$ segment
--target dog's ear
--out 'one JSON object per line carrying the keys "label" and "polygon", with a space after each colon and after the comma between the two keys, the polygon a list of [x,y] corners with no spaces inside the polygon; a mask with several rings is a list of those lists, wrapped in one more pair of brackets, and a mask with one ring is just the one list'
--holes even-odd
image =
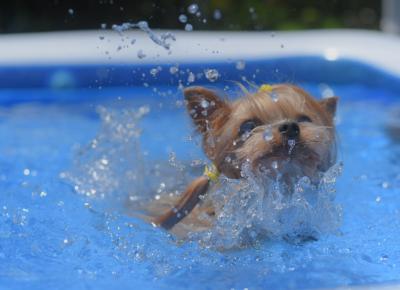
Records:
{"label": "dog's ear", "polygon": [[323,99],[320,101],[320,105],[332,116],[335,116],[337,105],[339,98],[336,96],[332,97],[331,97]]}
{"label": "dog's ear", "polygon": [[198,132],[204,133],[208,130],[212,128],[218,127],[223,125],[227,118],[230,113],[230,107],[229,103],[220,98],[216,93],[217,92],[201,87],[189,87],[184,90],[184,94],[186,102],[187,109],[197,128]]}

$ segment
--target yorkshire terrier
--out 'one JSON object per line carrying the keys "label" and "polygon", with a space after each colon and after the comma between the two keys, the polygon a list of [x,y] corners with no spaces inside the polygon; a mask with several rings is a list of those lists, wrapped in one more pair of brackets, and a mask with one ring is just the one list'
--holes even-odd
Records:
{"label": "yorkshire terrier", "polygon": [[[293,187],[298,178],[307,176],[313,184],[318,184],[321,173],[325,172],[335,163],[336,157],[334,119],[338,98],[334,97],[323,99],[319,101],[315,99],[299,87],[288,84],[278,84],[276,85],[262,85],[257,93],[247,95],[231,102],[218,96],[217,92],[201,87],[191,87],[184,90],[187,110],[197,130],[202,136],[204,152],[211,161],[213,166],[207,167],[204,174],[193,181],[182,194],[179,199],[172,202],[169,209],[161,214],[151,210],[156,217],[152,219],[153,223],[168,230],[174,230],[178,224],[190,224],[192,229],[211,227],[214,213],[213,204],[204,197],[214,184],[218,184],[218,176],[221,174],[228,178],[235,179],[245,178],[241,172],[244,164],[248,164],[253,174],[261,178],[266,176],[272,178],[279,172],[281,179],[289,189]],[[197,217],[208,215],[207,223]]]}

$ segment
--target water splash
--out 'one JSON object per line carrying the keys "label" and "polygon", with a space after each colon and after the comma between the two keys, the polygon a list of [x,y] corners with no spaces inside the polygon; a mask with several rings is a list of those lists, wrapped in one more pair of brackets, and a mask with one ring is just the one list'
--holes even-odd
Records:
{"label": "water splash", "polygon": [[308,177],[299,178],[296,182],[292,193],[280,179],[279,174],[276,179],[265,179],[261,180],[252,173],[249,165],[245,165],[242,171],[245,177],[239,180],[223,178],[217,190],[210,192],[208,197],[215,206],[216,218],[211,228],[202,232],[190,234],[190,238],[207,247],[223,249],[237,248],[258,242],[262,238],[290,240],[294,242],[318,238],[319,235],[326,233],[335,233],[340,225],[342,216],[341,207],[334,202],[336,177],[341,174],[342,164],[336,164],[325,173],[321,174],[321,183],[313,185]]}
{"label": "water splash", "polygon": [[169,50],[171,44],[167,41],[171,40],[172,41],[176,41],[175,35],[173,33],[169,32],[163,33],[158,36],[151,30],[147,22],[145,21],[141,21],[137,23],[133,23],[127,22],[120,25],[113,25],[112,28],[114,30],[121,34],[126,31],[132,29],[138,28],[144,32],[147,33],[151,40],[156,44],[160,46],[161,46],[167,50]]}
{"label": "water splash", "polygon": [[[218,187],[210,191],[206,198],[215,206],[215,217],[210,228],[189,234],[189,239],[198,242],[205,247],[225,249],[247,246],[266,238],[299,240],[311,237],[317,237],[321,234],[335,232],[340,225],[341,217],[341,208],[334,203],[336,178],[341,174],[341,165],[336,165],[320,176],[321,183],[313,184],[308,177],[299,178],[290,191],[277,173],[276,178],[260,178],[254,175],[249,165],[245,164],[242,170],[243,179],[238,180],[222,178]],[[166,196],[179,195],[197,172],[190,171],[191,167],[180,162],[174,153],[170,154],[168,162],[147,162],[140,146],[141,130],[139,124],[141,119],[150,111],[145,105],[137,110],[110,110],[102,107],[98,109],[102,122],[101,130],[88,146],[78,151],[73,168],[64,174],[63,178],[73,186],[76,192],[91,198],[98,198],[126,205],[129,201],[129,209],[136,209],[152,200],[158,200]],[[272,165],[274,171],[279,174],[279,163]],[[203,107],[210,105],[204,102]]]}
{"label": "water splash", "polygon": [[139,122],[150,112],[149,106],[143,106],[135,110],[98,108],[98,112],[100,116],[102,125],[97,135],[88,146],[84,147],[77,152],[72,168],[59,176],[71,184],[76,192],[90,198],[109,201],[120,208],[122,204],[123,211],[134,209],[144,210],[142,205],[153,199],[157,199],[157,195],[164,196],[179,195],[197,172],[199,166],[194,166],[182,164],[171,151],[169,155],[169,160],[150,161],[141,146],[142,129]]}
{"label": "water splash", "polygon": [[[74,166],[70,171],[63,174],[64,178],[72,184],[76,192],[91,197],[105,198],[111,195],[117,197],[136,196],[145,189],[143,177],[144,165],[140,144],[141,130],[137,123],[150,111],[146,105],[136,110],[110,111],[103,107],[99,107],[98,110],[102,123],[102,127],[98,135],[93,139],[89,145],[79,151],[75,160]],[[130,186],[135,183],[135,187]]]}

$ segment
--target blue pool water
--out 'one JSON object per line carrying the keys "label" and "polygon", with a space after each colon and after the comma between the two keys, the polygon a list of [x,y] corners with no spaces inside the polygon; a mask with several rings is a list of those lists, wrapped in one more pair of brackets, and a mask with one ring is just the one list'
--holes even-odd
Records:
{"label": "blue pool water", "polygon": [[[2,88],[0,94],[0,289],[111,289],[262,289],[303,289],[352,285],[399,283],[400,279],[400,166],[398,162],[400,146],[386,131],[392,109],[400,105],[397,88],[393,83],[387,88],[364,80],[352,83],[330,77],[320,81],[307,80],[298,72],[298,79],[291,75],[287,77],[319,98],[328,88],[341,97],[337,119],[340,159],[343,163],[343,174],[337,180],[336,202],[342,207],[342,222],[338,231],[321,235],[317,241],[296,243],[278,239],[265,240],[241,250],[220,251],[201,247],[195,242],[180,243],[165,231],[155,228],[132,215],[125,196],[136,190],[127,182],[121,182],[125,163],[121,160],[122,168],[112,168],[106,180],[117,179],[120,183],[113,185],[100,181],[93,186],[99,191],[88,197],[75,187],[78,181],[91,181],[84,167],[105,152],[116,152],[112,156],[138,162],[139,156],[145,165],[164,164],[175,155],[176,163],[185,164],[204,159],[181,102],[181,94],[176,85],[151,83],[147,86],[106,86],[89,88],[85,85],[67,89],[57,89],[39,85],[32,88]],[[131,120],[124,110],[131,109],[138,110],[143,105],[151,111],[134,125],[142,130],[139,149],[136,143],[103,140],[102,149],[90,148],[91,140],[106,136],[113,140],[113,128],[105,128],[97,112],[109,112],[121,118],[120,124],[127,124]],[[184,179],[188,177],[145,174],[143,183],[135,182],[144,193],[164,178]],[[232,83],[206,83],[221,88]],[[388,77],[382,74],[380,83],[384,84]]]}

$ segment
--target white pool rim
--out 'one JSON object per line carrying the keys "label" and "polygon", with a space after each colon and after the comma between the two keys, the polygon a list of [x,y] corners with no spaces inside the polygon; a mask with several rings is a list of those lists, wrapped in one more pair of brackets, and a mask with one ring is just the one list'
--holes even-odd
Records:
{"label": "white pool rim", "polygon": [[[144,64],[219,61],[235,61],[251,59],[299,56],[319,56],[330,61],[346,58],[363,62],[380,68],[400,77],[400,37],[376,31],[354,30],[318,30],[291,32],[213,32],[197,31],[191,32],[173,31],[176,37],[176,41],[172,41],[170,51],[157,45],[143,32],[138,30],[127,32],[121,35],[111,30],[96,30],[92,31],[57,32],[0,35],[0,66],[54,65],[117,64]],[[137,57],[139,49],[147,56],[143,58]],[[165,31],[156,30],[155,34],[159,35]],[[132,39],[136,40],[134,44],[130,44]]]}

